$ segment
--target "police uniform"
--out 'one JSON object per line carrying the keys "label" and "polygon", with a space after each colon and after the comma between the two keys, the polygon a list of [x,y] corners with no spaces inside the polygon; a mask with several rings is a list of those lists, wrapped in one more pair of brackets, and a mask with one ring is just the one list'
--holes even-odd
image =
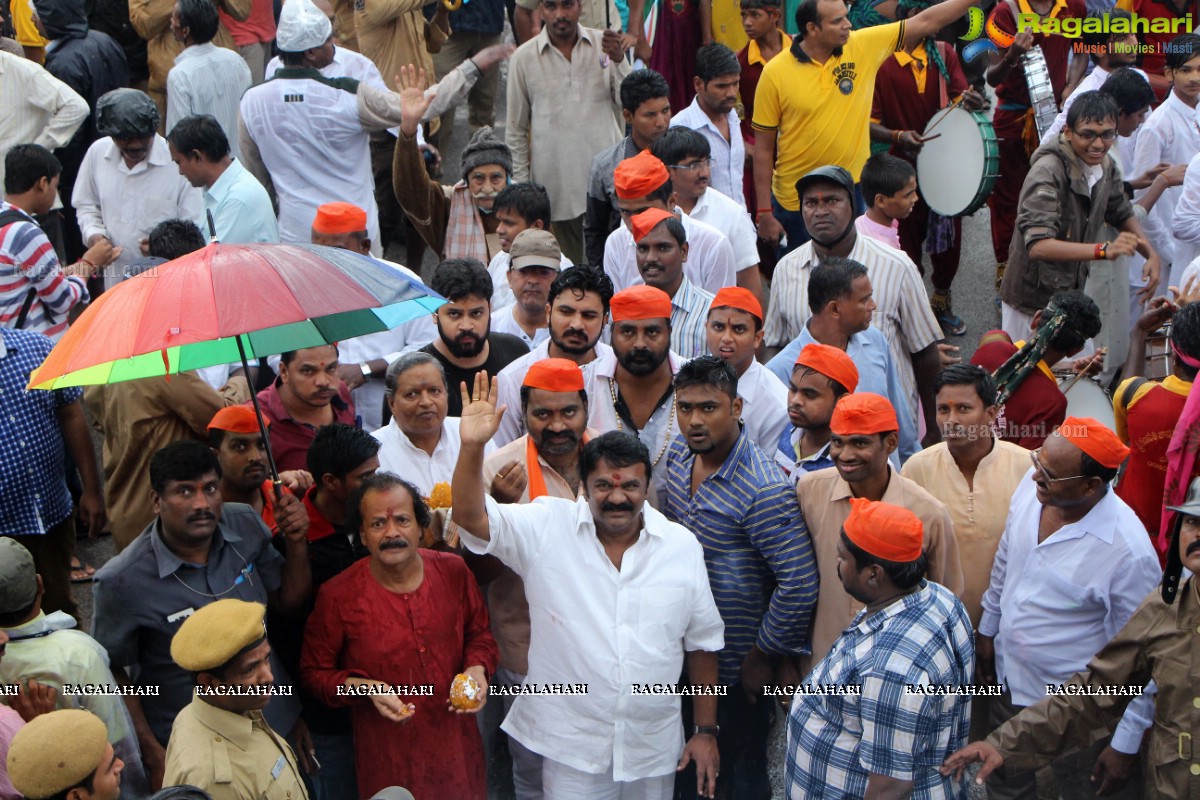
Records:
{"label": "police uniform", "polygon": [[[295,755],[285,740],[266,723],[260,710],[235,713],[214,706],[197,694],[175,719],[166,753],[164,785],[192,785],[206,790],[214,800],[239,800],[250,797],[271,800],[308,800]],[[192,673],[215,670],[265,639],[265,605],[227,598],[210,604],[188,618],[172,640],[171,655],[178,665]]]}

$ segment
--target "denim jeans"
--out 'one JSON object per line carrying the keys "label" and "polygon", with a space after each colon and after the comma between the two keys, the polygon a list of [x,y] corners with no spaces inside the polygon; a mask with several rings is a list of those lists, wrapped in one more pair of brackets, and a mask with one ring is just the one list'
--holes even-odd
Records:
{"label": "denim jeans", "polygon": [[314,800],[358,800],[358,792],[355,761],[355,752],[353,734],[329,735],[321,735],[313,733],[311,736],[320,768],[312,784],[311,794]]}

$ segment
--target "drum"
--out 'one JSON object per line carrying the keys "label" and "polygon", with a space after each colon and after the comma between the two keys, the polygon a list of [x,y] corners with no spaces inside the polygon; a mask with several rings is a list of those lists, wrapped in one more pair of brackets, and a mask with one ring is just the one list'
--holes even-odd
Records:
{"label": "drum", "polygon": [[1171,348],[1169,340],[1170,330],[1170,323],[1146,337],[1144,354],[1146,365],[1144,377],[1154,380],[1162,380],[1171,374]]}
{"label": "drum", "polygon": [[1072,372],[1055,373],[1060,389],[1064,390],[1067,398],[1067,416],[1092,417],[1115,432],[1115,415],[1112,400],[1096,378],[1081,377],[1076,380],[1076,374]]}
{"label": "drum", "polygon": [[970,215],[983,206],[999,173],[999,153],[998,140],[989,119],[982,113],[969,111],[958,105],[954,105],[937,113],[921,135],[937,137],[924,144],[918,155],[916,167],[920,194],[932,210],[943,216],[952,217]]}
{"label": "drum", "polygon": [[1031,106],[1034,112],[1034,119],[1039,139],[1051,128],[1058,114],[1058,107],[1043,51],[1039,44],[1026,52],[1022,58],[1022,62]]}

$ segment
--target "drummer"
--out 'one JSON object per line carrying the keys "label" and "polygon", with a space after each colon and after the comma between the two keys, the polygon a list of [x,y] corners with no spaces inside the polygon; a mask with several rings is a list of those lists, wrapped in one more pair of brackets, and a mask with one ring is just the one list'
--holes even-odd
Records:
{"label": "drummer", "polygon": [[[1038,149],[1021,190],[1019,210],[1009,252],[1008,266],[1000,288],[1003,329],[1014,339],[1024,335],[1035,312],[1045,306],[1054,287],[1083,290],[1090,262],[1114,261],[1137,252],[1146,259],[1142,273],[1148,284],[1138,293],[1142,300],[1151,299],[1160,280],[1160,262],[1125,194],[1121,170],[1108,153],[1117,139],[1119,108],[1114,99],[1097,91],[1079,94],[1068,113],[1067,126],[1056,142]],[[1104,241],[1102,232],[1104,223],[1120,232],[1115,240]],[[1118,269],[1114,264],[1097,264],[1091,269]],[[1091,211],[1098,206],[1106,210],[1103,215]]]}
{"label": "drummer", "polygon": [[[970,111],[979,111],[985,102],[983,96],[969,88],[961,64],[953,46],[928,38],[907,51],[895,53],[881,68],[876,81],[870,128],[872,141],[891,144],[890,153],[915,165],[924,140],[920,135],[947,101],[961,99],[962,107]],[[966,327],[961,318],[952,311],[950,299],[951,285],[958,271],[962,240],[962,217],[946,218],[934,215],[920,193],[911,214],[899,222],[900,245],[922,272],[924,244],[929,244],[933,291],[930,304],[946,335],[963,335]],[[897,13],[928,7],[928,0],[898,0]]]}
{"label": "drummer", "polygon": [[1039,448],[1052,430],[1061,424],[1067,413],[1067,398],[1060,389],[1051,367],[1078,354],[1088,340],[1098,334],[1102,326],[1100,312],[1095,302],[1081,291],[1073,290],[1055,294],[1046,308],[1034,314],[1031,326],[1032,340],[1014,342],[1004,330],[994,330],[984,334],[971,362],[993,373],[998,389],[997,403],[1003,410],[997,422],[1003,440],[1031,449]]}

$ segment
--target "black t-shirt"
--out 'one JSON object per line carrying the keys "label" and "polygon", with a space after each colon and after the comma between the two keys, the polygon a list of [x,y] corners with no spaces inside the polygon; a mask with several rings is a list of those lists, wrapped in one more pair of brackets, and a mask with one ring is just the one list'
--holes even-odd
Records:
{"label": "black t-shirt", "polygon": [[516,359],[529,353],[529,348],[523,340],[513,335],[493,332],[489,334],[489,356],[482,366],[464,369],[450,362],[436,348],[433,343],[421,348],[421,352],[429,353],[439,360],[445,370],[448,386],[448,416],[455,417],[461,416],[462,406],[460,383],[465,381],[469,390],[473,392],[475,376],[481,370],[486,370],[490,378],[495,376],[505,367]]}

